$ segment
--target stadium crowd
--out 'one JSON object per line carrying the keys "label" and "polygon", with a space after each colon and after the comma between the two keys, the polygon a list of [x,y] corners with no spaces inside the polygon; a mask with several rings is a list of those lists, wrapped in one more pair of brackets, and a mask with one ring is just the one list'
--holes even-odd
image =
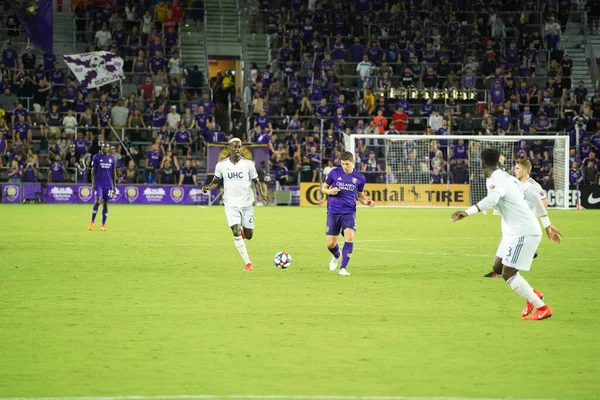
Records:
{"label": "stadium crowd", "polygon": [[[542,135],[556,133],[571,135],[571,183],[597,184],[600,152],[600,92],[572,80],[573,62],[560,44],[573,5],[570,0],[441,1],[431,0],[425,2],[372,0],[338,1],[248,1],[250,33],[265,32],[272,49],[268,66],[252,65],[242,93],[235,93],[234,76],[220,72],[206,83],[197,66],[187,66],[179,53],[179,27],[184,23],[200,26],[204,4],[199,0],[184,3],[160,1],[153,5],[146,1],[106,2],[101,5],[86,1],[73,2],[76,40],[88,44],[86,51],[106,50],[123,56],[128,82],[138,85],[136,93],[122,93],[118,82],[91,91],[81,87],[55,56],[15,45],[24,35],[16,19],[7,9],[2,56],[0,91],[0,178],[11,182],[88,180],[89,155],[97,153],[100,141],[110,141],[119,166],[119,181],[132,183],[201,184],[198,177],[205,167],[206,144],[237,138],[269,146],[271,165],[260,166],[281,185],[316,180],[338,162],[346,140],[354,134],[421,134],[433,136],[427,148],[413,150],[407,142],[395,148],[378,140],[360,141],[355,148],[357,165],[370,182],[405,183],[467,183],[469,179],[469,140],[449,142],[441,137],[450,134],[477,135]],[[532,176],[546,188],[552,187],[553,173],[551,142],[523,140],[515,145],[513,158],[528,157],[533,163]],[[215,115],[231,107],[230,123],[218,125]]]}

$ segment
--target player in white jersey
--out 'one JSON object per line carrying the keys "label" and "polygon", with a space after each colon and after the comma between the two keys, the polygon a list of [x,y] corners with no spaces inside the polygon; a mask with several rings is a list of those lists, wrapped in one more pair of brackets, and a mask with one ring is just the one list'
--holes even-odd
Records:
{"label": "player in white jersey", "polygon": [[230,156],[217,164],[215,168],[214,177],[210,184],[201,188],[206,192],[216,189],[223,182],[224,191],[223,198],[228,225],[233,233],[235,246],[245,263],[244,271],[252,271],[253,267],[248,255],[244,239],[250,240],[253,236],[254,222],[254,214],[252,205],[254,201],[254,192],[252,188],[253,181],[261,201],[268,204],[268,199],[259,182],[256,168],[253,162],[242,157],[242,143],[240,139],[235,138],[230,141]]}
{"label": "player in white jersey", "polygon": [[[541,320],[552,316],[552,310],[547,306],[524,278],[519,274],[519,270],[528,271],[542,236],[542,232],[535,215],[529,208],[525,200],[518,180],[499,168],[500,151],[490,148],[482,151],[481,156],[482,164],[486,178],[487,196],[478,203],[464,211],[455,212],[452,216],[452,221],[457,221],[492,207],[496,207],[502,215],[501,227],[502,231],[502,241],[498,249],[497,256],[501,261],[501,275],[514,291],[535,307],[535,312],[530,316],[523,316],[527,320]],[[546,216],[541,218],[542,222],[550,239],[560,243],[560,232],[550,224],[550,219]],[[543,208],[541,201],[535,209]]]}
{"label": "player in white jersey", "polygon": [[[513,172],[520,184],[521,190],[529,207],[540,219],[547,216],[546,209],[548,205],[548,202],[546,193],[540,185],[533,179],[529,176],[532,166],[528,160],[524,159],[520,159],[515,162],[515,164]],[[492,271],[483,276],[490,278],[497,278],[501,277],[501,273],[496,273],[493,269]],[[497,257],[495,261],[496,269],[501,271],[501,258]],[[540,205],[536,197],[540,200],[544,208],[544,213],[539,213],[536,207]],[[500,164],[503,165],[503,156],[500,159]],[[543,298],[543,294],[536,291],[541,298]],[[539,255],[536,251],[533,258],[535,258]]]}

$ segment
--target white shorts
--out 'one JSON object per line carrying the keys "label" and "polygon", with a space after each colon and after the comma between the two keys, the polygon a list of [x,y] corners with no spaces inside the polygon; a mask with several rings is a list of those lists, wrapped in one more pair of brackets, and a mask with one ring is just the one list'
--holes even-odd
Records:
{"label": "white shorts", "polygon": [[535,254],[543,236],[535,236],[529,235],[527,236],[509,236],[503,237],[496,254],[497,257],[502,258],[502,264],[509,267],[524,271],[529,271]]}
{"label": "white shorts", "polygon": [[254,229],[254,214],[252,206],[225,206],[225,212],[229,228],[235,225],[240,225],[245,228],[250,229]]}

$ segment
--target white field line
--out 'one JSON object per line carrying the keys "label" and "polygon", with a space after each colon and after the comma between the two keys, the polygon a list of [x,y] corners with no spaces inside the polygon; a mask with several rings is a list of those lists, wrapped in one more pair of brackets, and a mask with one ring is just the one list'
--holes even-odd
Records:
{"label": "white field line", "polygon": [[[28,397],[0,398],[0,400],[162,400],[182,400],[205,399],[258,399],[281,400],[295,399],[316,400],[504,400],[508,398],[487,398],[443,397],[418,397],[396,396],[364,396],[342,395],[257,395],[250,394],[230,395],[218,395],[201,394],[197,395],[133,395],[111,396],[51,397]],[[509,399],[517,400],[534,400],[532,399],[522,399],[518,397],[509,397]]]}

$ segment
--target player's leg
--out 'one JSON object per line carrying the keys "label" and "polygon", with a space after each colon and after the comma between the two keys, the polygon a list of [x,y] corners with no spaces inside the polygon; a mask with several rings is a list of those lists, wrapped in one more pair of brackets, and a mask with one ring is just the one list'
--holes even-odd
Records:
{"label": "player's leg", "polygon": [[252,206],[243,208],[242,213],[242,234],[243,238],[247,240],[251,240],[253,236],[254,222],[254,212]]}
{"label": "player's leg", "polygon": [[344,245],[342,251],[342,262],[340,266],[340,275],[350,275],[347,271],[347,267],[353,252],[354,238],[356,227],[356,218],[355,214],[347,214],[343,216],[341,223],[343,231],[344,241]]}
{"label": "player's leg", "polygon": [[337,239],[341,231],[341,220],[339,215],[327,214],[326,233],[327,249],[333,256],[330,262],[329,269],[332,271],[338,269],[338,264],[340,260],[341,255],[337,241]]}
{"label": "player's leg", "polygon": [[[526,318],[532,320],[538,320],[547,318],[552,316],[552,311],[542,300],[543,295],[538,291],[533,289],[527,281],[520,275],[519,271],[529,271],[533,257],[541,240],[541,236],[523,236],[519,237],[512,237],[506,241],[508,249],[502,261],[503,265],[502,277],[516,293],[527,301],[526,308],[521,314],[525,317],[535,306],[536,310],[533,316]],[[528,303],[531,303],[531,308],[527,311]]]}
{"label": "player's leg", "polygon": [[89,229],[90,231],[94,229],[95,220],[97,215],[100,204],[100,196],[98,196],[98,189],[97,190],[95,198],[95,202],[93,206],[91,221],[88,227],[88,231]]}
{"label": "player's leg", "polygon": [[507,245],[505,240],[501,240],[501,241],[498,247],[494,261],[492,265],[492,271],[484,275],[484,277],[493,278],[500,278],[502,275],[502,271],[503,267],[502,260],[508,249]]}
{"label": "player's leg", "polygon": [[102,208],[102,224],[101,229],[102,231],[106,231],[106,223],[108,215],[109,190],[110,189],[102,189],[103,193],[102,194],[103,207]]}
{"label": "player's leg", "polygon": [[242,213],[239,208],[231,207],[225,207],[226,217],[229,225],[232,231],[234,239],[234,243],[238,251],[246,266],[245,270],[249,271],[253,270],[252,265],[249,258],[244,240],[242,236]]}

